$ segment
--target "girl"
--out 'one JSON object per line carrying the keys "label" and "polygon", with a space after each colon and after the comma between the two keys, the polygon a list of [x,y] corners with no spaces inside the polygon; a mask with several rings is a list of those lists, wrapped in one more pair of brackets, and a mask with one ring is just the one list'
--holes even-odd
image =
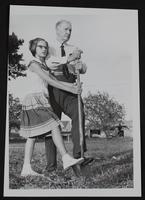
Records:
{"label": "girl", "polygon": [[[40,175],[31,168],[31,160],[35,142],[37,136],[46,135],[51,130],[53,141],[56,146],[62,157],[63,165],[64,170],[65,170],[72,166],[77,164],[81,164],[84,160],[83,158],[75,159],[68,154],[64,145],[64,143],[60,132],[60,128],[61,122],[58,118],[53,112],[52,108],[49,102],[49,96],[47,86],[48,84],[63,90],[76,94],[81,93],[80,88],[73,84],[61,82],[56,80],[49,72],[48,68],[46,65],[45,60],[48,54],[48,44],[45,40],[40,38],[37,38],[30,41],[29,49],[34,57],[32,61],[29,63],[28,67],[26,81],[27,89],[24,93],[24,97],[22,103],[21,124],[20,135],[27,138],[25,149],[25,153],[24,162],[21,174],[22,176],[33,175]],[[66,62],[72,62],[73,58],[72,59]],[[63,61],[64,63],[64,58]]]}

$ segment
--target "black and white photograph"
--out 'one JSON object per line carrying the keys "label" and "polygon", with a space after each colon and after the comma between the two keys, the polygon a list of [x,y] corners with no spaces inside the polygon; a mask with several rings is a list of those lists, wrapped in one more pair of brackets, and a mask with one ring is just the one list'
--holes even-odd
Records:
{"label": "black and white photograph", "polygon": [[64,196],[82,196],[86,197],[113,196],[141,196],[141,163],[140,140],[140,107],[139,72],[139,55],[138,10],[133,9],[90,8],[16,5],[10,5],[9,16],[7,88],[7,110],[5,144],[4,183],[4,196],[32,196],[37,197]]}

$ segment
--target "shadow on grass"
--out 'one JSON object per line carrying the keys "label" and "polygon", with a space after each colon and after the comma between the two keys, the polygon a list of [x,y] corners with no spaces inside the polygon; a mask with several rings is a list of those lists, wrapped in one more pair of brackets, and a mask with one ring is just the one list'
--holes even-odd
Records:
{"label": "shadow on grass", "polygon": [[88,188],[105,188],[128,187],[132,188],[133,186],[133,155],[132,151],[128,151],[128,152],[121,154],[114,154],[116,155],[115,158],[117,159],[110,159],[104,160],[102,163],[98,162],[100,163],[95,162],[92,166],[89,166],[83,169],[83,173],[88,180]]}

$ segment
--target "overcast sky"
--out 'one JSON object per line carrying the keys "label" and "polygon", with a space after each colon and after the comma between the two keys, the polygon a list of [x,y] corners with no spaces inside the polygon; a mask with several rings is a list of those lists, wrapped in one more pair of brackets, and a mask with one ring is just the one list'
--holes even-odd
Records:
{"label": "overcast sky", "polygon": [[[97,91],[110,93],[108,94],[120,103],[125,105],[127,115],[125,119],[132,119],[132,112],[134,105],[134,103],[138,101],[133,101],[134,97],[138,96],[138,18],[137,10],[104,9],[64,8],[21,6],[11,6],[10,11],[10,25],[9,29],[10,35],[13,31],[17,36],[25,41],[21,51],[24,56],[24,61],[26,65],[30,58],[30,53],[28,49],[28,41],[36,37],[41,37],[47,40],[50,45],[55,39],[55,23],[61,19],[66,19],[72,22],[72,34],[69,43],[79,47],[83,50],[82,60],[87,64],[88,68],[87,73],[81,76],[81,80],[83,83],[83,97],[87,95],[89,90],[90,91],[95,94]],[[8,90],[13,92],[15,96],[20,96],[23,88],[19,86],[22,82],[20,77],[15,81],[11,81]]]}

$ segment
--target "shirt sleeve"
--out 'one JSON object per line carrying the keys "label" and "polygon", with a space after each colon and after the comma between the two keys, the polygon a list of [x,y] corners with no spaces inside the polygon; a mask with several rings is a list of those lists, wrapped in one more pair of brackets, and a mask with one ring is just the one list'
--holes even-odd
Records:
{"label": "shirt sleeve", "polygon": [[62,57],[56,57],[52,56],[47,60],[46,61],[47,66],[51,68],[51,66],[57,65],[55,66],[62,64],[66,64],[67,62],[67,57],[66,56]]}

